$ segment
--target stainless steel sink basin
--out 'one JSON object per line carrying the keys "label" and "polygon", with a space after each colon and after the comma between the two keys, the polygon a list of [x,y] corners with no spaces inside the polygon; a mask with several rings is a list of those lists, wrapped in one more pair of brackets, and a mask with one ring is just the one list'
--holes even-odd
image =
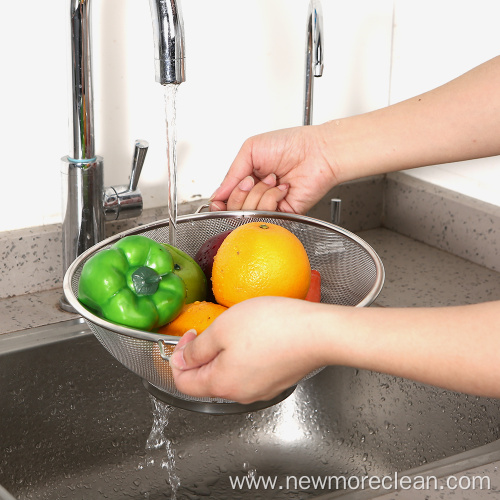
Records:
{"label": "stainless steel sink basin", "polygon": [[[33,499],[156,499],[163,498],[191,499],[211,497],[217,499],[294,499],[363,496],[376,496],[377,492],[333,491],[329,488],[300,488],[292,478],[306,477],[385,475],[406,471],[444,475],[490,461],[498,456],[500,429],[500,401],[456,394],[393,377],[342,367],[328,368],[302,385],[285,401],[273,407],[250,414],[219,416],[194,413],[157,403],[144,388],[140,379],[119,364],[98,342],[79,319],[47,327],[0,336],[0,485],[0,498]],[[231,488],[231,479],[267,477],[278,477],[275,488]]]}

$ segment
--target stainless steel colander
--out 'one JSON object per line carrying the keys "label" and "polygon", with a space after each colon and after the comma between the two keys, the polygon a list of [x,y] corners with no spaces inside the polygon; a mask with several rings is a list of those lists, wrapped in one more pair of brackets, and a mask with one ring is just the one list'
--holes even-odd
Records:
{"label": "stainless steel colander", "polygon": [[[384,281],[384,271],[382,263],[375,251],[362,239],[342,228],[310,217],[275,212],[235,211],[194,214],[178,217],[175,245],[193,257],[200,247],[209,237],[247,223],[256,221],[278,224],[289,230],[299,238],[307,251],[312,268],[320,272],[322,281],[321,290],[322,302],[333,304],[361,307],[370,305],[380,292]],[[245,405],[223,399],[191,397],[178,391],[175,385],[168,360],[169,355],[180,338],[142,331],[111,323],[91,313],[77,299],[78,283],[82,268],[86,261],[97,252],[110,246],[124,236],[141,234],[159,242],[169,243],[169,221],[159,221],[126,231],[107,239],[88,250],[76,259],[66,273],[63,286],[65,295],[69,303],[86,321],[93,333],[109,352],[120,362],[143,379],[145,387],[156,397],[172,405],[187,409],[209,413],[222,414],[251,411],[269,406],[286,398],[295,388],[290,388],[271,401],[261,402]]]}

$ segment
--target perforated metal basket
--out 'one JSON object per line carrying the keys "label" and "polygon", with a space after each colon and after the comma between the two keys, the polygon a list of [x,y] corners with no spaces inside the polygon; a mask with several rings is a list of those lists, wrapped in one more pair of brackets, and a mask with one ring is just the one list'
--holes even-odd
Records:
{"label": "perforated metal basket", "polygon": [[[200,247],[209,237],[250,222],[259,221],[281,225],[296,235],[304,245],[312,267],[321,273],[321,302],[360,307],[371,305],[383,287],[384,273],[382,262],[374,250],[363,240],[345,229],[310,217],[274,212],[227,211],[195,214],[179,217],[176,232],[176,246],[193,257]],[[76,259],[66,273],[63,286],[66,298],[70,304],[85,320],[95,335],[104,346],[119,362],[142,378],[147,389],[155,396],[170,404],[187,409],[218,414],[252,411],[272,405],[288,396],[295,388],[290,388],[273,400],[245,405],[222,399],[192,397],[178,391],[175,385],[168,360],[168,355],[180,338],[142,331],[115,324],[98,317],[86,309],[77,299],[78,283],[82,268],[86,261],[97,252],[110,246],[124,236],[140,234],[164,243],[169,243],[169,221],[159,221],[120,233],[94,246]]]}

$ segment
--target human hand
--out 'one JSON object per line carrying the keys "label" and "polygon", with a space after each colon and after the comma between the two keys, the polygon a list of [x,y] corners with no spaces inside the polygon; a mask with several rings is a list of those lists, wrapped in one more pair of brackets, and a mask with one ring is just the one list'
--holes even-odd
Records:
{"label": "human hand", "polygon": [[221,185],[211,198],[211,210],[262,210],[279,211],[304,214],[332,188],[337,182],[334,170],[325,157],[323,130],[320,125],[279,130],[255,136],[246,140],[232,164]]}
{"label": "human hand", "polygon": [[194,396],[207,396],[223,398],[246,404],[259,400],[268,400],[295,384],[311,371],[324,365],[322,349],[318,347],[319,339],[316,334],[318,330],[311,327],[312,318],[322,316],[315,310],[326,306],[301,300],[276,297],[260,297],[247,300],[233,306],[223,313],[199,337],[192,331],[185,334],[177,346],[170,360],[175,383],[179,391]]}

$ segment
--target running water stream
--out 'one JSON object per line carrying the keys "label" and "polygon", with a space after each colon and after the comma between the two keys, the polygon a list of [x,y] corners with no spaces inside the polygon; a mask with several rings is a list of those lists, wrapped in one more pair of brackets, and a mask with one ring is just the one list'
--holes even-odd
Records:
{"label": "running water stream", "polygon": [[176,135],[176,100],[178,84],[164,85],[165,113],[167,144],[167,159],[168,181],[168,205],[169,227],[169,243],[174,246],[176,245],[177,211],[177,165],[176,144],[177,140]]}
{"label": "running water stream", "polygon": [[[175,452],[172,446],[172,442],[166,437],[165,432],[173,408],[150,395],[153,412],[153,425],[145,447],[148,454],[146,460],[146,466],[155,466],[155,451],[163,450],[160,466],[167,471],[167,479],[171,489],[171,500],[177,500],[177,491],[180,485],[180,480],[176,473],[175,466]],[[177,166],[176,143],[176,100],[178,84],[172,84],[164,86],[165,113],[167,148],[168,194],[169,240],[170,245],[176,245],[177,214]]]}
{"label": "running water stream", "polygon": [[[177,491],[180,486],[180,479],[176,473],[175,460],[175,452],[172,446],[171,440],[167,438],[165,433],[173,407],[169,406],[150,395],[153,411],[153,422],[151,431],[146,443],[146,451],[147,453],[145,463],[147,467],[158,465],[167,472],[167,481],[170,485],[171,489],[171,493],[170,500],[177,500]],[[158,453],[154,453],[163,449],[161,453],[161,460],[159,464],[156,463]],[[139,468],[143,468],[144,464],[140,464]]]}

